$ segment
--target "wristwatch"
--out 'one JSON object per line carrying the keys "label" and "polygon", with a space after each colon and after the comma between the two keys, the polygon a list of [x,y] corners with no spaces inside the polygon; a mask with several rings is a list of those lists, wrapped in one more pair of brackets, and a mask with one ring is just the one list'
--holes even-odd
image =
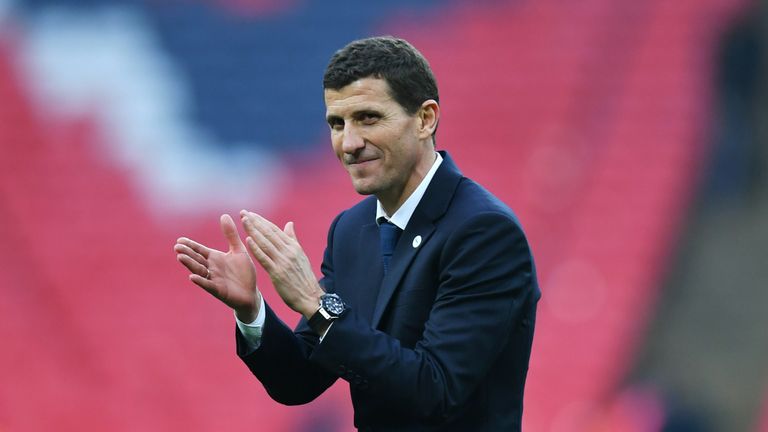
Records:
{"label": "wristwatch", "polygon": [[320,334],[326,330],[331,323],[344,313],[347,307],[346,305],[337,294],[331,293],[327,293],[320,296],[319,307],[317,312],[311,316],[308,322],[309,327],[317,333]]}

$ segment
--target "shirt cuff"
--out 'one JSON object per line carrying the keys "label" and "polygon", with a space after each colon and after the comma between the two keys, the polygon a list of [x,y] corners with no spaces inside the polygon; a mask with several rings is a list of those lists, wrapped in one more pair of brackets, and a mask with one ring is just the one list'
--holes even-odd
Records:
{"label": "shirt cuff", "polygon": [[239,320],[235,314],[236,324],[246,343],[246,351],[251,352],[259,348],[261,342],[262,332],[266,317],[265,308],[265,302],[262,295],[260,298],[259,310],[254,321],[250,323],[245,323]]}

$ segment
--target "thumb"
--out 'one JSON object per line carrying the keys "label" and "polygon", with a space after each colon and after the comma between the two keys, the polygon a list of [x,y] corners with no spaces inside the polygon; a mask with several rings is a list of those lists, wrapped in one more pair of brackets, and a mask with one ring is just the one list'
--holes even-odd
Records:
{"label": "thumb", "polygon": [[292,221],[288,221],[285,226],[284,231],[287,235],[293,239],[298,241],[298,240],[295,233],[294,227],[294,223]]}
{"label": "thumb", "polygon": [[240,252],[246,251],[244,245],[238,234],[236,226],[233,220],[229,214],[223,214],[220,219],[221,230],[229,245],[231,251]]}

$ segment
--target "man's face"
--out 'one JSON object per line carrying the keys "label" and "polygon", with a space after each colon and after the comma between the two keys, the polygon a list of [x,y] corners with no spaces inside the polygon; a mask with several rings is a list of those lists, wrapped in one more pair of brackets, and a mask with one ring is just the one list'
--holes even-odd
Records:
{"label": "man's face", "polygon": [[350,175],[355,190],[361,194],[375,194],[381,201],[400,205],[404,194],[410,195],[434,160],[434,151],[430,140],[426,139],[419,114],[409,115],[390,95],[389,86],[385,80],[370,77],[355,81],[339,90],[325,89],[326,117],[331,129],[331,138],[334,151]]}

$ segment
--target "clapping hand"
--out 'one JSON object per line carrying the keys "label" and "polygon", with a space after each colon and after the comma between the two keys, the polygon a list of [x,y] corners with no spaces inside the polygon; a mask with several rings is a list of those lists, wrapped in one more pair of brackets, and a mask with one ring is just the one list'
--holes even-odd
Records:
{"label": "clapping hand", "polygon": [[220,217],[221,230],[229,245],[229,250],[224,252],[208,247],[185,237],[180,237],[174,247],[178,261],[186,267],[191,273],[189,277],[191,281],[202,288],[234,310],[239,320],[246,323],[253,322],[258,314],[258,308],[261,301],[256,279],[256,269],[245,247],[238,234],[234,221],[229,215],[225,214]]}
{"label": "clapping hand", "polygon": [[318,310],[320,296],[324,293],[318,282],[308,259],[295,234],[293,222],[288,222],[282,230],[270,221],[255,213],[244,210],[240,214],[242,224],[248,236],[246,240],[248,247],[258,262],[268,273],[276,290],[286,305],[295,311],[300,313],[308,319]]}

